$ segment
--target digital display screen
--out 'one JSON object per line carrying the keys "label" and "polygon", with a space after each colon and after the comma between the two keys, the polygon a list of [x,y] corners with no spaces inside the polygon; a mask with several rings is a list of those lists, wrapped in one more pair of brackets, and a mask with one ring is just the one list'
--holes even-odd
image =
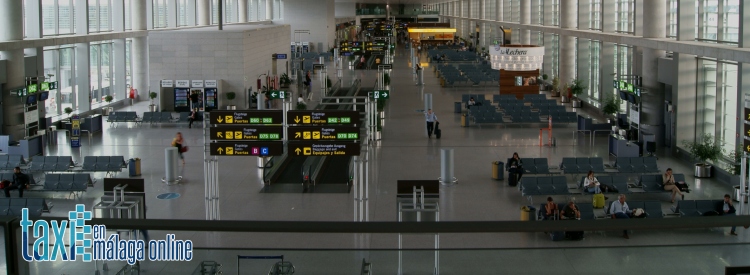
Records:
{"label": "digital display screen", "polygon": [[523,86],[523,77],[521,76],[515,76],[515,86]]}
{"label": "digital display screen", "polygon": [[27,105],[31,105],[36,104],[37,100],[35,99],[37,98],[36,95],[31,95],[27,97],[26,103]]}
{"label": "digital display screen", "polygon": [[48,82],[43,82],[41,83],[40,84],[40,89],[38,90],[43,91],[49,91],[50,89],[50,83]]}
{"label": "digital display screen", "polygon": [[635,89],[635,86],[633,84],[629,84],[628,82],[627,87],[628,92],[633,93],[634,93]]}
{"label": "digital display screen", "polygon": [[37,92],[38,91],[38,87],[37,84],[31,84],[27,86],[27,93],[29,94],[33,94]]}
{"label": "digital display screen", "polygon": [[39,94],[38,101],[43,101],[47,100],[49,96],[49,92],[43,92]]}
{"label": "digital display screen", "polygon": [[627,83],[623,81],[622,81],[620,82],[619,83],[619,89],[622,90],[627,90]]}

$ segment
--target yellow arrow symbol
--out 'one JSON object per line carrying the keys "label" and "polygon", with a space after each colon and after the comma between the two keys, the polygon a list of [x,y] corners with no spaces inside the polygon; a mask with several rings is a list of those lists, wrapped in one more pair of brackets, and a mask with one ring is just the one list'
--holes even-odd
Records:
{"label": "yellow arrow symbol", "polygon": [[301,151],[298,147],[297,149],[296,147],[295,152],[298,156],[299,155]]}
{"label": "yellow arrow symbol", "polygon": [[219,154],[223,154],[223,150],[221,147],[217,149],[217,150]]}
{"label": "yellow arrow symbol", "polygon": [[219,123],[223,122],[223,119],[220,117],[218,117],[217,120]]}
{"label": "yellow arrow symbol", "polygon": [[300,132],[295,132],[295,138],[299,138],[300,136]]}
{"label": "yellow arrow symbol", "polygon": [[294,123],[299,123],[300,120],[298,116],[296,116],[294,120],[296,122]]}
{"label": "yellow arrow symbol", "polygon": [[750,130],[749,129],[747,133],[748,133],[749,136],[750,134]]}
{"label": "yellow arrow symbol", "polygon": [[219,138],[223,138],[223,134],[221,132],[217,132],[217,137]]}

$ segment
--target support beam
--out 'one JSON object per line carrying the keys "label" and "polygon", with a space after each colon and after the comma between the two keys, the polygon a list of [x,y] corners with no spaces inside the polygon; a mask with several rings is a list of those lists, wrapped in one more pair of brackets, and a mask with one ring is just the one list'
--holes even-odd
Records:
{"label": "support beam", "polygon": [[[3,134],[10,135],[12,140],[21,140],[25,135],[23,115],[23,98],[10,94],[10,89],[23,87],[25,83],[24,79],[25,68],[24,49],[15,49],[13,50],[0,52],[0,57],[6,61],[7,82],[3,87]],[[0,42],[19,40],[23,40],[23,5],[21,1],[0,1]]]}

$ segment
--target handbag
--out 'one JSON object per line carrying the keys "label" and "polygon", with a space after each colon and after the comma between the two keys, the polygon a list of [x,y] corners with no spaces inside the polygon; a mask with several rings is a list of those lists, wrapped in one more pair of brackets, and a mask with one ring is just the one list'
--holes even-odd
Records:
{"label": "handbag", "polygon": [[188,151],[188,146],[182,146],[180,152],[183,153],[184,153]]}

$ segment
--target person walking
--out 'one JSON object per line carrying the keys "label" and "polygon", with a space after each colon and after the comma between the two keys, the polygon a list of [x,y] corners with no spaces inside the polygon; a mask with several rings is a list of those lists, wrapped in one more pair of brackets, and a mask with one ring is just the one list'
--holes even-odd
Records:
{"label": "person walking", "polygon": [[439,123],[439,122],[435,114],[432,110],[433,109],[428,109],[425,115],[427,130],[428,134],[428,138],[431,138],[433,131],[435,123]]}
{"label": "person walking", "polygon": [[187,151],[187,146],[184,146],[184,140],[182,135],[181,132],[177,132],[175,137],[172,141],[171,145],[177,148],[179,156],[182,161],[182,165],[186,164],[185,163],[183,153]]}

